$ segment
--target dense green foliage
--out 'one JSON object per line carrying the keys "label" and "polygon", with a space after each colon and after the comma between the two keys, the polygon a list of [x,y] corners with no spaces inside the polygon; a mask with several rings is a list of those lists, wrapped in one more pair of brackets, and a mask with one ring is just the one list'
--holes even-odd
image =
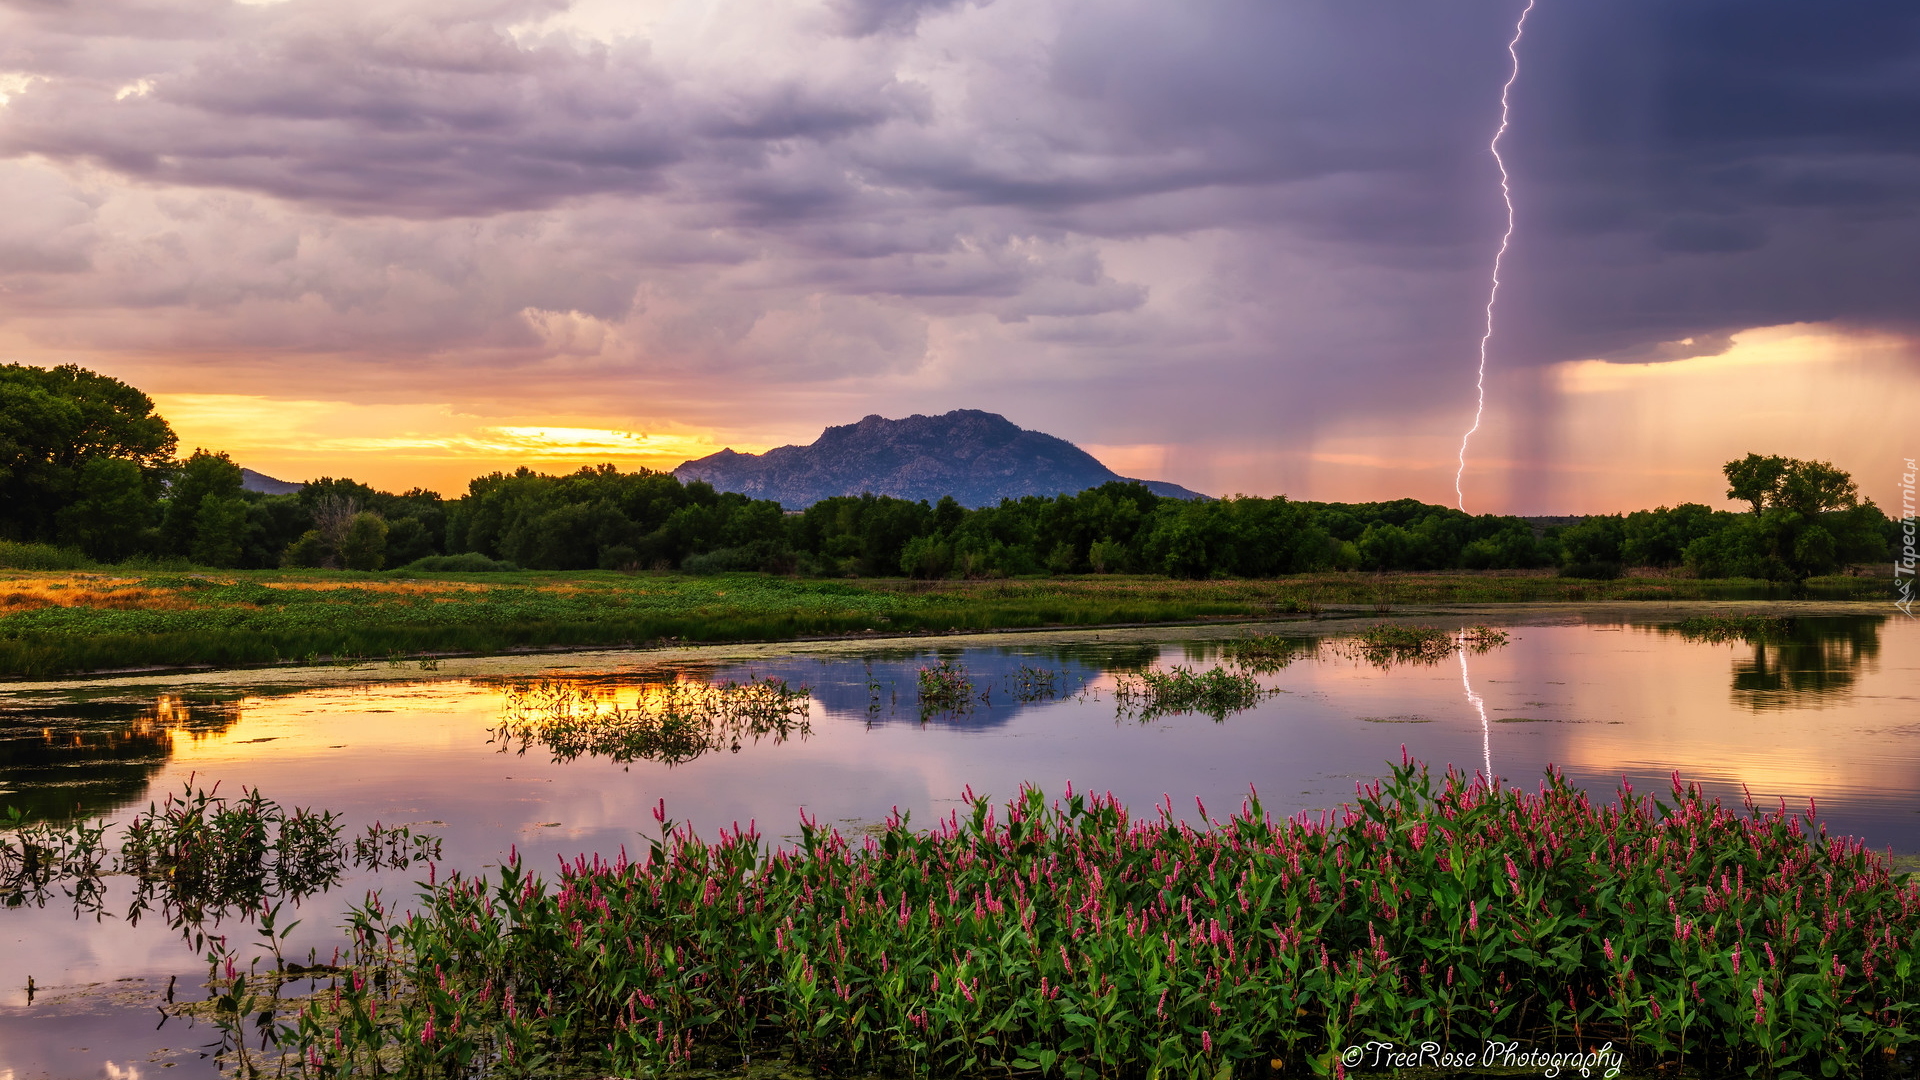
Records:
{"label": "dense green foliage", "polygon": [[118,557],[124,543],[138,543],[149,522],[177,441],[166,421],[154,413],[152,399],[125,383],[70,365],[49,369],[10,364],[0,367],[0,538],[31,542],[59,542],[94,548],[104,557]]}
{"label": "dense green foliage", "polygon": [[1560,568],[1569,578],[1614,579],[1628,566],[1686,567],[1700,577],[1799,581],[1886,556],[1893,524],[1831,464],[1755,455],[1727,464],[1728,497],[1750,503],[1751,514],[1715,511],[1699,504],[1587,518],[1569,527],[1537,528],[1518,517],[1467,513],[1410,499],[1360,504],[1301,502],[1282,497],[1183,500],[1156,496],[1139,483],[1114,482],[1071,495],[1027,497],[972,511],[945,497],[935,505],[869,494],[825,499],[799,512],[646,469],[624,474],[609,464],[555,477],[522,469],[476,478],[457,500],[417,489],[396,496],[348,479],[322,478],[287,496],[242,491],[240,468],[223,453],[198,449],[182,463],[170,460],[175,438],[144,395],[124,384],[77,368],[41,369],[13,365],[0,371],[0,539],[62,545],[107,563],[139,555],[216,568],[296,567],[377,570],[465,554],[531,570],[682,569],[698,573],[752,570],[825,576],[1004,577],[1052,573],[1147,573],[1183,578],[1260,578],[1333,570],[1406,571]]}
{"label": "dense green foliage", "polygon": [[1111,796],[1021,794],[997,809],[984,797],[923,833],[895,817],[880,834],[856,841],[803,816],[799,848],[767,852],[755,831],[734,829],[709,845],[655,811],[665,834],[644,863],[580,857],[549,883],[511,858],[494,877],[450,876],[400,911],[374,899],[356,913],[344,978],[297,1004],[238,988],[221,1000],[232,1030],[272,1006],[293,1076],[636,1076],[778,1054],[834,1074],[1218,1077],[1225,1066],[1261,1063],[1291,1075],[1339,1073],[1339,1049],[1371,1040],[1478,1047],[1495,1038],[1569,1050],[1609,1044],[1637,1062],[1685,1062],[1716,1074],[1865,1075],[1920,1040],[1920,885],[1893,876],[1885,859],[1852,840],[1828,838],[1811,813],[1732,811],[1675,779],[1670,802],[1623,790],[1617,803],[1598,805],[1552,770],[1536,794],[1495,787],[1450,772],[1436,788],[1423,766],[1410,762],[1322,819],[1274,820],[1251,798],[1238,814],[1193,829],[1164,804],[1138,821]]}

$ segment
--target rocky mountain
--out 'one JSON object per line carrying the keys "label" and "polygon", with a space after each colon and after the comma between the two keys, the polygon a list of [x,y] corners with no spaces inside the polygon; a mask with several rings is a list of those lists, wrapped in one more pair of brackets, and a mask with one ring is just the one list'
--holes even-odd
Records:
{"label": "rocky mountain", "polygon": [[304,487],[303,483],[290,482],[277,479],[248,468],[242,467],[242,485],[243,490],[274,495],[296,493]]}
{"label": "rocky mountain", "polygon": [[[914,415],[897,421],[872,414],[855,424],[829,427],[809,446],[782,446],[757,455],[727,450],[679,465],[674,474],[684,481],[705,480],[717,489],[780,502],[786,509],[800,509],[827,497],[868,493],[933,502],[948,494],[967,507],[995,506],[1002,498],[1078,492],[1108,482],[1126,480],[1069,441],[1021,428],[999,415],[977,410],[956,410],[940,416]],[[1170,482],[1140,481],[1159,495],[1190,499],[1205,497]]]}

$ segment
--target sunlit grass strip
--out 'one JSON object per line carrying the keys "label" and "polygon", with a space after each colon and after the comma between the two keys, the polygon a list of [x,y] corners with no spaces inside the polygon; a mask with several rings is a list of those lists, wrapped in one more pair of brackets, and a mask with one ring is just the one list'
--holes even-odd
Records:
{"label": "sunlit grass strip", "polygon": [[359,976],[293,1020],[287,1036],[306,1076],[354,1076],[379,1062],[414,1076],[524,1075],[561,1062],[580,1075],[645,1076],[679,1064],[735,1065],[747,1054],[785,1053],[818,1067],[918,1076],[1031,1074],[1212,1077],[1227,1063],[1279,1060],[1287,1073],[1339,1073],[1328,1051],[1371,1038],[1475,1047],[1494,1037],[1564,1047],[1611,1042],[1642,1062],[1684,1059],[1703,1069],[1864,1073],[1914,1042],[1920,887],[1894,879],[1883,859],[1788,812],[1738,814],[1676,781],[1670,802],[1624,792],[1619,803],[1597,805],[1552,772],[1536,793],[1489,788],[1450,773],[1435,791],[1423,766],[1409,763],[1324,820],[1274,821],[1254,802],[1201,830],[1175,820],[1169,804],[1140,821],[1109,797],[1070,796],[1050,806],[1032,790],[996,809],[984,797],[927,833],[898,821],[859,843],[803,818],[801,846],[768,854],[751,827],[707,843],[678,828],[647,863],[580,858],[548,883],[514,859],[495,878],[455,878],[425,892],[405,915],[374,905],[354,916]]}

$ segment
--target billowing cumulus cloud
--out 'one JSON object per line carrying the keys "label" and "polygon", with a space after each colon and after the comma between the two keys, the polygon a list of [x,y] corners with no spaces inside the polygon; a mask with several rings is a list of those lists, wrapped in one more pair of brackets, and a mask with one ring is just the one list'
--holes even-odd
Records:
{"label": "billowing cumulus cloud", "polygon": [[[1313,459],[1403,461],[1406,492],[1442,498],[1434,469],[1470,413],[1472,364],[1500,208],[1487,149],[1516,3],[1074,0],[663,0],[655,5],[556,0],[292,0],[258,5],[192,0],[16,0],[0,9],[0,349],[30,363],[77,357],[172,393],[239,393],[556,410],[590,426],[660,418],[770,444],[866,413],[980,407],[1092,444],[1152,447],[1191,486],[1333,495]],[[1676,361],[1726,350],[1741,330],[1799,322],[1907,335],[1920,249],[1920,13],[1890,0],[1816,6],[1773,0],[1553,0],[1531,18],[1508,143],[1520,218],[1493,354],[1498,379],[1575,360]],[[1550,455],[1545,399],[1506,418],[1508,453]],[[1379,429],[1427,442],[1352,451]],[[1522,497],[1550,499],[1551,481],[1527,482]]]}

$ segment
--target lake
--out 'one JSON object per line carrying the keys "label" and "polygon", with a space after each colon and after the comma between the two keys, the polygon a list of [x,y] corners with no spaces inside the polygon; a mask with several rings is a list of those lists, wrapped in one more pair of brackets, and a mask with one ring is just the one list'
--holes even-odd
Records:
{"label": "lake", "polygon": [[[1787,630],[1760,641],[1697,641],[1672,629],[1683,611],[1626,605],[1397,616],[1397,621],[1453,627],[1479,621],[1505,627],[1509,641],[1481,652],[1459,648],[1429,662],[1379,662],[1353,647],[1349,635],[1380,620],[1071,632],[583,654],[239,673],[139,677],[0,686],[0,801],[49,818],[119,821],[189,784],[233,796],[249,786],[284,805],[337,810],[350,833],[379,821],[441,838],[435,872],[491,867],[516,847],[536,868],[582,852],[645,851],[657,807],[706,834],[753,820],[769,836],[797,834],[799,809],[854,832],[898,810],[925,824],[954,811],[966,790],[1009,797],[1022,785],[1112,792],[1139,808],[1167,800],[1188,820],[1225,815],[1254,789],[1269,809],[1286,814],[1334,807],[1405,754],[1531,786],[1550,762],[1602,797],[1622,782],[1664,791],[1674,771],[1732,799],[1818,810],[1831,831],[1851,833],[1903,856],[1920,852],[1920,625],[1882,605],[1804,605]],[[0,912],[0,1078],[212,1076],[216,1031],[156,1012],[171,978],[181,999],[201,997],[206,964],[165,918],[127,919],[132,882],[114,877],[96,911],[81,911],[58,889]],[[1118,694],[1141,671],[1217,667],[1227,644],[1254,632],[1321,636],[1318,648],[1256,676],[1266,696],[1231,715],[1143,715]],[[703,686],[774,679],[797,691],[783,723],[746,725],[717,738],[601,739],[611,719],[698,696]],[[287,955],[330,954],[344,913],[372,887],[404,900],[427,867],[349,871],[332,888],[300,900]],[[945,664],[963,684],[961,709],[928,709],[920,699],[921,669]],[[250,939],[252,926],[231,912],[199,929]]]}

